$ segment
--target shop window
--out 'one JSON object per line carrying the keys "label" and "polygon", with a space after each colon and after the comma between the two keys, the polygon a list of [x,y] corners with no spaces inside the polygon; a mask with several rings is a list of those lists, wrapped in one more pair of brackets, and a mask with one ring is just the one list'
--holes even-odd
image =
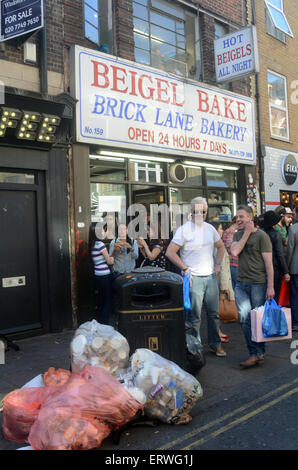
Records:
{"label": "shop window", "polygon": [[220,187],[222,188],[235,187],[235,172],[228,170],[220,169],[216,169],[206,168],[207,185],[210,187]]}
{"label": "shop window", "polygon": [[[91,222],[102,222],[107,215],[112,216],[113,220],[123,220],[125,223],[126,205],[126,189],[124,184],[98,183],[91,183],[90,185],[91,207]],[[113,238],[111,235],[106,238]],[[107,227],[110,229],[113,227]]]}
{"label": "shop window", "polygon": [[107,53],[111,52],[112,33],[111,12],[111,0],[84,0],[83,4],[84,8],[84,25],[85,37],[94,43],[100,46],[99,50]]}
{"label": "shop window", "polygon": [[217,190],[211,191],[211,189],[208,193],[208,221],[231,221],[233,216],[236,214],[236,193],[233,191],[223,191]]}
{"label": "shop window", "polygon": [[268,72],[267,76],[268,82],[269,108],[270,117],[271,135],[273,137],[289,140],[288,114],[287,103],[286,78],[282,76],[272,72]]}
{"label": "shop window", "polygon": [[94,155],[90,155],[90,182],[103,181],[125,181],[125,163],[124,158],[106,160],[102,157]]}
{"label": "shop window", "polygon": [[[280,31],[286,35],[293,37],[293,35],[285,14],[283,10],[283,0],[265,0],[266,14],[269,15],[271,23],[276,30]],[[266,23],[266,29],[267,27],[267,21]]]}
{"label": "shop window", "polygon": [[181,225],[187,221],[190,217],[190,204],[192,199],[199,196],[204,197],[203,190],[199,189],[192,188],[170,187],[170,212],[171,226],[174,231]]}
{"label": "shop window", "polygon": [[188,76],[192,78],[197,78],[200,74],[200,63],[197,59],[196,49],[198,40],[198,23],[196,15],[174,3],[163,0],[134,0],[133,5],[134,35],[135,47],[135,60],[140,63],[147,64],[171,73],[182,76]]}
{"label": "shop window", "polygon": [[33,174],[22,173],[8,172],[0,172],[0,185],[1,183],[12,184],[35,184],[35,175]]}
{"label": "shop window", "polygon": [[164,177],[163,164],[159,163],[139,162],[129,161],[129,167],[130,179],[136,181],[141,182],[160,183],[164,181]]}
{"label": "shop window", "polygon": [[[191,185],[202,186],[203,181],[202,180],[202,168],[196,166],[188,165],[184,165],[184,167],[186,171],[186,177],[184,181],[181,183],[184,185]],[[171,183],[175,183],[178,182],[172,179],[171,178],[171,173],[169,170],[169,178]]]}

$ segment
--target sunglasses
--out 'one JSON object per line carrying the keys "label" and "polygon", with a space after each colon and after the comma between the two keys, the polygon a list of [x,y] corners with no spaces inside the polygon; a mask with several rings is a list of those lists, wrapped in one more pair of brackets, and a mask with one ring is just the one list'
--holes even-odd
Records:
{"label": "sunglasses", "polygon": [[208,212],[206,211],[198,210],[194,210],[193,209],[192,214],[198,215],[202,215],[202,214],[204,215]]}

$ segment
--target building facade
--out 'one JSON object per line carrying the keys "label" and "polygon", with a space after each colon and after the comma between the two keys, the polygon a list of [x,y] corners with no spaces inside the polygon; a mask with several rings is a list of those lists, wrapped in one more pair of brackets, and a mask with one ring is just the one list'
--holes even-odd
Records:
{"label": "building facade", "polygon": [[[17,337],[61,330],[72,326],[71,291],[68,222],[68,152],[73,99],[64,91],[63,26],[61,22],[64,2],[56,1],[46,4],[45,27],[36,31],[27,31],[12,37],[8,35],[40,20],[40,16],[35,11],[35,16],[30,16],[33,9],[25,8],[14,12],[14,3],[2,4],[1,15],[6,15],[2,22],[7,26],[1,31],[0,58],[1,101],[0,108],[0,223],[1,227],[0,244],[0,334],[10,334]],[[27,19],[17,22],[18,14]]]}
{"label": "building facade", "polygon": [[298,155],[298,138],[296,130],[298,117],[297,70],[297,53],[296,42],[297,38],[298,14],[294,3],[289,0],[268,1],[253,2],[250,7],[255,9],[255,14],[258,38],[259,57],[260,61],[259,88],[257,92],[259,96],[260,124],[260,173],[264,183],[263,210],[271,210],[280,205],[293,208],[298,204],[298,179],[297,175]]}
{"label": "building facade", "polygon": [[[0,53],[1,79],[5,85],[5,96],[1,117],[13,122],[0,137],[0,193],[4,202],[15,192],[15,204],[27,213],[24,220],[30,220],[26,200],[31,198],[31,221],[25,231],[29,238],[19,248],[31,254],[26,263],[37,276],[30,284],[23,265],[18,265],[19,251],[13,258],[13,250],[19,239],[10,236],[11,231],[18,235],[21,222],[12,220],[1,244],[6,266],[1,273],[5,286],[0,286],[6,300],[0,306],[7,310],[6,319],[0,328],[3,333],[52,331],[77,325],[94,316],[94,290],[88,246],[90,225],[110,219],[112,225],[122,217],[128,225],[136,215],[130,209],[137,204],[145,208],[147,218],[151,215],[152,207],[167,207],[170,233],[181,222],[193,197],[204,196],[209,203],[209,220],[230,221],[239,203],[249,202],[255,206],[255,187],[257,154],[255,144],[255,105],[251,97],[251,81],[247,78],[217,85],[215,71],[214,40],[245,27],[249,20],[249,10],[245,0],[206,1],[152,0],[44,0],[45,18],[44,27],[26,36],[2,41]],[[34,307],[27,300],[33,291],[38,292]],[[19,311],[19,304],[27,301],[26,313]],[[57,119],[52,125],[45,118]],[[5,116],[6,110],[17,115]],[[34,132],[25,127],[33,124]],[[16,292],[21,297],[14,303]],[[29,309],[36,312],[31,319]]]}
{"label": "building facade", "polygon": [[254,103],[250,97],[250,80],[246,78],[217,86],[215,73],[214,40],[228,33],[236,32],[247,25],[248,13],[245,1],[186,2],[160,0],[108,1],[100,2],[86,0],[80,13],[75,2],[66,8],[70,19],[76,16],[71,25],[72,36],[65,31],[71,50],[70,68],[71,72],[70,92],[76,101],[75,142],[72,148],[73,196],[73,230],[76,240],[76,298],[79,318],[89,318],[92,293],[92,270],[87,256],[89,224],[110,220],[112,227],[120,219],[129,225],[136,213],[135,204],[141,204],[147,212],[147,217],[152,217],[152,207],[164,205],[169,209],[169,229],[170,233],[180,222],[179,215],[184,215],[192,198],[203,195],[209,203],[209,220],[230,221],[235,213],[237,204],[247,202],[248,186],[253,176],[250,202],[255,205],[255,116]]}

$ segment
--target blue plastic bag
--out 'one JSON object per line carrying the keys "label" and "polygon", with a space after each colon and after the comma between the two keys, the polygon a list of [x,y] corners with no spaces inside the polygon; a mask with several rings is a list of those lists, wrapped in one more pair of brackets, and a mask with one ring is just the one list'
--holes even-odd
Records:
{"label": "blue plastic bag", "polygon": [[262,321],[262,329],[264,338],[270,337],[287,336],[288,334],[288,328],[286,318],[284,313],[281,307],[276,303],[274,299],[270,301],[266,301]]}
{"label": "blue plastic bag", "polygon": [[183,285],[184,303],[184,309],[187,310],[187,311],[192,309],[190,298],[190,277],[191,275],[190,270],[187,275],[183,276]]}

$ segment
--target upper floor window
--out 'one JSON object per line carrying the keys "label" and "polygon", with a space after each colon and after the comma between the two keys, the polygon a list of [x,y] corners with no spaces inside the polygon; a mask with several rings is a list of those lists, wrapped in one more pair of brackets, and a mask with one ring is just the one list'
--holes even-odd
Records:
{"label": "upper floor window", "polygon": [[[293,38],[293,35],[285,14],[283,10],[283,0],[265,0],[266,12],[266,30],[271,34],[267,29],[267,25],[271,22],[272,24],[271,28],[273,27],[278,31]],[[267,18],[268,15],[268,20]]]}
{"label": "upper floor window", "polygon": [[99,50],[108,53],[112,53],[113,36],[112,21],[112,0],[83,0],[84,12],[84,25],[85,37],[99,46]]}
{"label": "upper floor window", "polygon": [[266,29],[266,32],[277,39],[285,43],[286,41],[286,34],[281,31],[275,27],[267,8],[265,8]]}
{"label": "upper floor window", "polygon": [[173,2],[168,2],[164,0],[134,0],[133,5],[134,33],[135,49],[135,61],[142,63],[147,64],[178,75],[196,78],[199,71],[195,52],[198,35],[198,24],[196,15],[181,7]]}
{"label": "upper floor window", "polygon": [[269,70],[267,74],[268,86],[269,104],[270,120],[271,136],[274,137],[289,140],[288,112],[287,103],[287,99],[286,78],[280,75],[270,71]]}
{"label": "upper floor window", "polygon": [[99,45],[100,37],[100,30],[99,13],[99,9],[98,0],[84,0],[84,16],[85,36],[91,41]]}

